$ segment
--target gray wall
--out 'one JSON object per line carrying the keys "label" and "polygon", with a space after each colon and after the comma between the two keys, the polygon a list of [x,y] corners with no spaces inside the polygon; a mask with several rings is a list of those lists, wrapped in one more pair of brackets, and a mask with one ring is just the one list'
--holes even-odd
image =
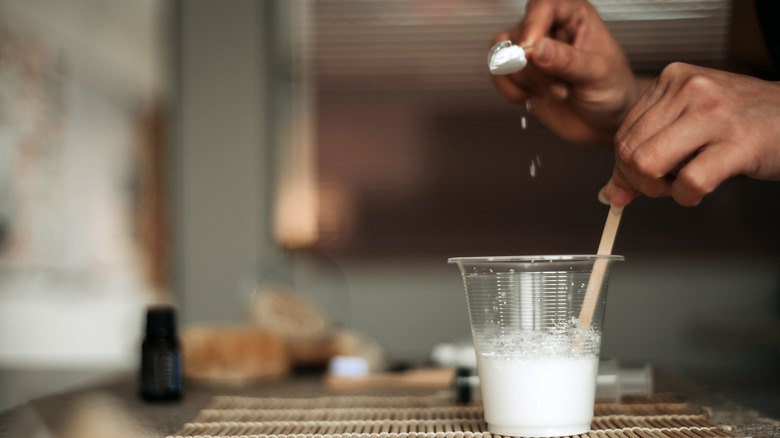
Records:
{"label": "gray wall", "polygon": [[244,299],[251,293],[264,254],[274,250],[267,248],[270,211],[270,187],[264,183],[271,168],[265,139],[264,86],[264,41],[262,37],[262,6],[266,3],[250,0],[212,1],[206,0],[178,1],[178,25],[174,32],[179,60],[179,68],[175,75],[177,115],[172,180],[174,205],[172,228],[174,239],[172,257],[176,287],[185,322],[234,321],[245,317]]}
{"label": "gray wall", "polygon": [[[691,370],[708,368],[729,369],[768,369],[775,366],[779,360],[780,328],[778,293],[780,286],[779,261],[777,257],[702,255],[695,256],[663,255],[629,256],[625,262],[615,265],[610,280],[602,350],[603,356],[634,360],[645,360]],[[321,282],[322,274],[316,274],[316,258],[296,262],[296,288],[317,300],[350,303],[349,311],[332,310],[335,317],[347,320],[351,327],[370,334],[390,351],[400,356],[425,356],[435,343],[456,341],[470,336],[464,291],[458,269],[442,260],[339,261],[344,280]],[[343,281],[345,298],[340,297],[332,285]]]}

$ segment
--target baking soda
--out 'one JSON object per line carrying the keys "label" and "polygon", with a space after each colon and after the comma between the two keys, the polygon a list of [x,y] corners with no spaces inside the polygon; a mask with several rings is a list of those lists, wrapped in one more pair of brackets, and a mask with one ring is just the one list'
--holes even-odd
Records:
{"label": "baking soda", "polygon": [[531,178],[535,178],[537,171],[541,166],[541,161],[539,156],[537,155],[531,162],[529,166],[529,171]]}
{"label": "baking soda", "polygon": [[526,436],[532,437],[577,435],[588,432],[593,415],[596,377],[598,369],[598,356],[568,357],[545,357],[505,358],[495,355],[485,354],[478,357],[479,375],[486,421],[490,432],[495,435]]}
{"label": "baking soda", "polygon": [[526,66],[527,62],[524,49],[520,46],[514,45],[509,41],[501,41],[493,46],[490,50],[488,56],[488,66],[491,74],[498,75],[504,75],[513,73],[521,70]]}

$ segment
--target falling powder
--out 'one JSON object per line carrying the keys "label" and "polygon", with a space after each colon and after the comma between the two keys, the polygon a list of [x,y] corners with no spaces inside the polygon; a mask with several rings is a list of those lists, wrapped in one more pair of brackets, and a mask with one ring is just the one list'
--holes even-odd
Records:
{"label": "falling powder", "polygon": [[529,166],[530,177],[535,178],[537,171],[537,169],[541,167],[541,161],[539,155],[536,155],[531,161],[531,162]]}
{"label": "falling powder", "polygon": [[[531,114],[531,103],[529,99],[525,99],[525,109],[527,114]],[[521,129],[526,129],[527,127],[527,120],[525,115],[524,115],[522,116],[521,117]]]}

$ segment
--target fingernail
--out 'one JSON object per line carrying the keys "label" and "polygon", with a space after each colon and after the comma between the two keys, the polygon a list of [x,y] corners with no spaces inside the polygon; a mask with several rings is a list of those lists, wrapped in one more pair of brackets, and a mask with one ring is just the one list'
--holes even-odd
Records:
{"label": "fingernail", "polygon": [[620,186],[614,185],[610,193],[611,206],[618,206],[621,208],[630,203],[631,199],[630,193],[626,190]]}
{"label": "fingernail", "polygon": [[569,91],[565,84],[556,83],[550,86],[550,92],[557,100],[561,101],[565,101],[568,97]]}
{"label": "fingernail", "polygon": [[603,187],[602,187],[598,193],[597,197],[599,201],[600,202],[605,205],[610,205],[610,202],[605,193],[607,187],[605,186]]}
{"label": "fingernail", "polygon": [[551,45],[545,40],[543,39],[537,43],[534,48],[534,59],[538,62],[546,63],[552,60],[553,55],[553,51]]}

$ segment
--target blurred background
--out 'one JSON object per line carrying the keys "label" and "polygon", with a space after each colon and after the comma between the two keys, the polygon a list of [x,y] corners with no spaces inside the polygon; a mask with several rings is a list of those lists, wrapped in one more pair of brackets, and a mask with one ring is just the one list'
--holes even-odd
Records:
{"label": "blurred background", "polygon": [[[410,0],[186,0],[0,0],[0,410],[116,372],[136,372],[146,306],[157,303],[175,303],[181,327],[247,321],[257,289],[278,283],[316,304],[337,324],[373,338],[391,361],[425,361],[436,344],[468,340],[471,335],[459,271],[445,260],[454,256],[594,253],[607,212],[595,196],[611,174],[612,156],[606,151],[571,146],[553,136],[522,107],[509,104],[490,87],[485,58],[493,35],[520,20],[524,1]],[[674,367],[698,382],[772,416],[780,418],[780,208],[780,184],[734,178],[694,208],[681,208],[668,199],[638,199],[624,214],[614,251],[627,257],[610,279],[602,356]],[[740,71],[771,79],[773,74],[748,1],[593,1],[639,73],[653,76],[672,60]]]}

